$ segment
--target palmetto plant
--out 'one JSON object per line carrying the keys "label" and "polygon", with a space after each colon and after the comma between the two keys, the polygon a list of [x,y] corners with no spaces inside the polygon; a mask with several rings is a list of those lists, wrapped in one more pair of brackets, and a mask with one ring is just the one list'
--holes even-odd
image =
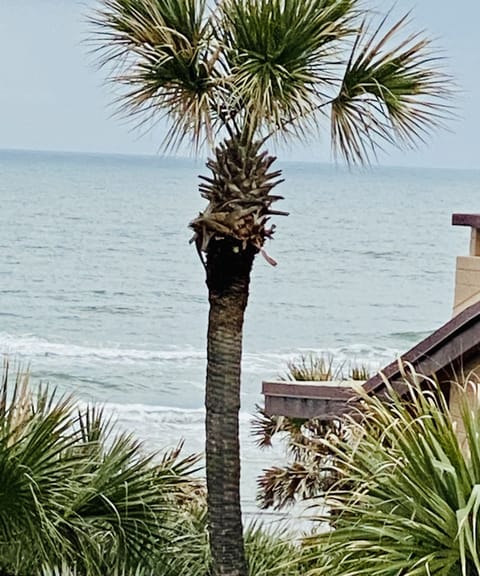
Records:
{"label": "palmetto plant", "polygon": [[289,381],[313,381],[350,380],[363,381],[368,379],[372,375],[369,367],[365,364],[359,364],[355,362],[349,362],[348,364],[335,362],[334,356],[330,354],[321,354],[310,353],[303,354],[287,363],[287,372],[279,378],[282,380]]}
{"label": "palmetto plant", "polygon": [[[262,448],[270,447],[275,436],[279,437],[286,444],[288,461],[283,465],[277,465],[264,469],[257,481],[258,489],[257,499],[262,508],[283,508],[298,501],[316,498],[335,481],[337,474],[332,465],[333,455],[324,440],[328,438],[331,443],[336,439],[344,439],[348,434],[348,430],[343,426],[341,421],[323,421],[317,418],[308,419],[274,415],[268,415],[262,408],[258,407],[252,425],[257,444]],[[347,364],[335,362],[335,357],[331,355],[308,353],[288,362],[286,374],[280,378],[286,381],[312,381],[322,382],[332,380],[367,380],[370,376],[370,371],[366,365],[353,362]]]}
{"label": "palmetto plant", "polygon": [[127,435],[112,435],[111,426],[100,410],[92,408],[79,409],[71,399],[57,397],[45,387],[35,394],[28,383],[28,374],[19,372],[12,385],[6,363],[0,390],[0,571],[2,575],[31,576],[49,574],[88,576],[137,574],[137,569],[149,569],[153,551],[166,546],[175,533],[170,529],[178,507],[178,500],[192,483],[188,476],[195,458],[180,459],[176,451],[165,455],[159,463],[154,463],[151,456],[144,455],[139,444]]}
{"label": "palmetto plant", "polygon": [[340,481],[324,496],[331,512],[327,519],[335,529],[312,539],[320,554],[313,554],[312,562],[318,566],[310,575],[353,576],[412,576],[416,575],[471,576],[480,574],[480,490],[480,406],[478,396],[478,379],[471,386],[471,394],[464,394],[460,417],[452,416],[439,385],[411,370],[405,377],[404,395],[400,397],[389,385],[389,402],[363,394],[362,420],[350,420],[352,434],[349,441],[330,444],[329,449],[335,454]]}
{"label": "palmetto plant", "polygon": [[422,139],[446,117],[445,97],[449,95],[449,84],[425,36],[408,32],[408,17],[390,25],[385,19],[377,28],[370,25],[372,15],[359,0],[101,0],[91,20],[100,61],[108,68],[113,82],[120,87],[119,102],[123,112],[148,119],[164,117],[168,126],[163,146],[173,148],[189,139],[197,149],[205,145],[212,155],[207,164],[210,174],[202,177],[200,191],[208,205],[191,223],[193,238],[205,268],[210,304],[207,355],[206,413],[206,451],[210,536],[216,574],[245,576],[247,571],[243,549],[239,489],[238,411],[240,403],[240,368],[244,312],[247,304],[251,269],[255,257],[275,230],[269,218],[281,214],[272,207],[282,197],[272,193],[281,176],[265,147],[268,138],[305,139],[329,125],[333,148],[351,162],[365,162],[383,144],[395,143],[409,146]]}
{"label": "palmetto plant", "polygon": [[333,454],[328,445],[345,438],[348,432],[340,421],[322,421],[316,418],[306,419],[267,415],[263,410],[257,407],[257,413],[252,425],[257,444],[262,448],[270,447],[275,436],[286,444],[288,461],[283,465],[275,465],[263,470],[257,481],[258,490],[257,499],[262,508],[284,508],[296,502],[310,500],[316,498],[330,486],[337,479],[337,472],[333,465]]}
{"label": "palmetto plant", "polygon": [[294,381],[328,381],[338,379],[342,379],[341,366],[334,368],[333,363],[333,357],[329,355],[317,355],[310,353],[311,354],[302,355],[297,359],[287,362],[287,371],[285,375],[281,377],[281,380]]}
{"label": "palmetto plant", "polygon": [[[206,500],[200,496],[191,501],[191,505],[182,507],[178,512],[174,529],[175,543],[169,548],[159,548],[153,559],[154,567],[151,576],[213,576],[212,559],[209,546],[209,538],[207,526],[207,515]],[[291,535],[282,528],[271,526],[267,529],[259,523],[253,522],[245,530],[245,547],[249,576],[301,576],[303,567],[309,561],[300,544],[294,541]]]}

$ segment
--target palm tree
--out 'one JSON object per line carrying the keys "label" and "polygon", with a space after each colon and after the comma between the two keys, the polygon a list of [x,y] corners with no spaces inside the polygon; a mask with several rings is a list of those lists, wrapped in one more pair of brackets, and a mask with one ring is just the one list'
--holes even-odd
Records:
{"label": "palm tree", "polygon": [[269,138],[306,139],[330,121],[332,148],[349,162],[366,162],[384,144],[414,145],[441,123],[447,112],[444,99],[449,93],[449,80],[441,71],[428,39],[408,32],[408,16],[390,24],[387,17],[374,29],[361,0],[107,0],[99,0],[100,5],[91,18],[95,45],[102,65],[107,66],[113,82],[120,86],[119,109],[143,120],[164,118],[168,125],[163,149],[174,149],[188,139],[197,151],[206,146],[212,154],[207,163],[210,175],[201,177],[200,192],[209,204],[190,224],[194,242],[205,268],[210,307],[208,333],[206,389],[206,457],[210,535],[216,575],[245,576],[247,571],[243,546],[239,488],[240,470],[238,428],[243,323],[253,261],[275,230],[269,218],[283,213],[271,208],[281,197],[271,193],[280,180],[281,172],[272,168],[275,158],[264,149]]}

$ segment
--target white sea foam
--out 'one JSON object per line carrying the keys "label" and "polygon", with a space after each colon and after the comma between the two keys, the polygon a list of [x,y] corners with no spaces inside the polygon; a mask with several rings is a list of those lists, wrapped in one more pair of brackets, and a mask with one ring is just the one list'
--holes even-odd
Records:
{"label": "white sea foam", "polygon": [[[45,357],[72,359],[88,361],[100,361],[109,363],[160,362],[205,361],[206,356],[205,351],[192,348],[158,350],[115,347],[95,347],[63,342],[55,342],[29,334],[17,336],[0,331],[0,353],[28,358]],[[365,344],[355,344],[347,346],[332,348],[303,348],[291,351],[275,352],[268,351],[257,353],[245,352],[243,356],[243,369],[248,373],[258,373],[272,370],[277,371],[283,370],[289,361],[295,360],[299,355],[311,353],[330,356],[335,366],[351,361],[366,364],[374,369],[380,368],[383,364],[392,360],[398,355],[398,351],[388,347],[372,346]]]}
{"label": "white sea foam", "polygon": [[[98,404],[103,407],[106,414],[112,415],[119,422],[136,422],[144,424],[147,426],[152,423],[176,427],[181,427],[187,424],[190,426],[204,425],[205,416],[205,412],[204,408],[194,409],[184,409],[166,406],[159,406],[136,403],[132,404],[114,403],[107,402]],[[251,421],[253,417],[249,412],[240,412],[239,417],[241,425],[248,425]],[[87,407],[87,403],[80,401],[80,406]]]}
{"label": "white sea foam", "polygon": [[0,336],[0,351],[4,354],[24,356],[31,358],[41,356],[47,356],[80,359],[97,360],[113,362],[152,361],[204,360],[205,352],[192,349],[177,350],[173,348],[169,350],[147,350],[116,347],[96,347],[79,345],[70,343],[54,342],[28,334],[19,336],[15,336],[1,331]]}

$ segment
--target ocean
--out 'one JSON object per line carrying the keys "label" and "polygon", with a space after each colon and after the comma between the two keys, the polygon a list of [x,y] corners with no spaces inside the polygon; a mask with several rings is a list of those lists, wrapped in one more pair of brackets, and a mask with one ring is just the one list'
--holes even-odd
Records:
{"label": "ocean", "polygon": [[[208,309],[203,267],[190,241],[188,224],[205,205],[198,192],[198,174],[207,174],[202,162],[185,159],[13,151],[0,151],[0,353],[30,366],[33,382],[48,382],[62,393],[73,393],[81,402],[101,403],[118,422],[119,429],[127,429],[143,440],[146,450],[164,450],[184,439],[186,453],[203,451],[203,403],[207,315]],[[352,171],[335,166],[284,162],[276,161],[286,180],[277,190],[286,198],[275,206],[291,215],[274,219],[277,228],[274,239],[265,249],[279,264],[274,268],[259,256],[255,263],[245,325],[241,425],[242,455],[242,496],[247,516],[255,513],[255,479],[262,469],[282,458],[282,446],[265,453],[256,448],[251,433],[251,415],[261,401],[261,381],[284,374],[288,361],[310,351],[331,353],[338,364],[354,361],[379,369],[445,322],[451,315],[456,255],[468,253],[469,229],[450,227],[452,212],[479,212],[480,172],[378,167]]]}

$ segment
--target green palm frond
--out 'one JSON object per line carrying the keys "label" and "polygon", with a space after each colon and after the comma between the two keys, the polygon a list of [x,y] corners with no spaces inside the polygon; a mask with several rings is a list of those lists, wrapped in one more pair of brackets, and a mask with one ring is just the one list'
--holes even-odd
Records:
{"label": "green palm frond", "polygon": [[[68,549],[68,544],[62,538],[55,521],[63,502],[62,485],[65,477],[70,477],[77,460],[73,457],[62,458],[75,441],[75,434],[71,428],[74,421],[72,414],[73,404],[69,399],[57,399],[45,388],[35,396],[28,385],[28,374],[19,369],[14,384],[10,386],[10,365],[5,361],[1,388],[0,429],[0,570],[15,570],[33,563],[41,566],[59,552]],[[28,550],[28,560],[23,560],[24,550]]]}
{"label": "green palm frond", "polygon": [[102,6],[90,20],[95,27],[96,52],[102,53],[99,63],[112,69],[111,80],[123,86],[124,90],[118,100],[122,112],[144,115],[148,120],[160,111],[171,121],[171,127],[163,143],[167,147],[174,147],[188,137],[197,145],[204,138],[212,139],[215,127],[217,104],[214,98],[215,92],[221,90],[221,83],[215,68],[219,52],[212,34],[212,21],[206,15],[206,0],[105,0]]}
{"label": "green palm frond", "polygon": [[127,434],[118,435],[112,439],[110,424],[104,425],[98,418],[101,412],[96,411],[97,419],[89,418],[94,427],[88,438],[96,437],[92,451],[90,442],[86,444],[86,462],[75,478],[77,482],[75,495],[69,502],[62,521],[62,528],[66,530],[76,550],[83,550],[82,556],[89,560],[91,572],[101,574],[108,570],[134,570],[137,565],[150,566],[150,557],[158,547],[167,546],[160,540],[174,537],[172,527],[176,521],[170,516],[182,513],[179,505],[184,505],[188,498],[195,498],[201,495],[202,484],[191,477],[200,458],[196,455],[181,457],[181,446],[164,454],[159,463],[155,464],[153,455],[144,455],[140,444]]}
{"label": "green palm frond", "polygon": [[273,132],[293,129],[301,134],[306,127],[309,116],[317,111],[319,106],[325,99],[324,91],[334,80],[333,67],[338,58],[338,44],[352,33],[350,24],[356,0],[305,0],[301,2],[294,0],[226,0],[221,6],[226,38],[226,58],[232,74],[233,103],[232,108],[235,114],[242,116],[246,129],[253,131],[264,128]]}
{"label": "green palm frond", "polygon": [[301,571],[302,553],[301,547],[295,542],[292,536],[286,529],[281,527],[274,530],[267,531],[259,522],[254,522],[249,525],[245,531],[245,546],[248,563],[248,572],[249,576],[299,576],[304,573]]}
{"label": "green palm frond", "polygon": [[450,115],[450,110],[446,103],[451,95],[451,79],[441,71],[441,58],[433,54],[430,40],[419,33],[409,34],[405,30],[409,22],[407,14],[388,29],[386,16],[373,34],[366,22],[360,27],[337,95],[332,101],[331,114],[331,137],[334,150],[344,156],[348,162],[365,162],[385,143],[412,146],[421,141]]}
{"label": "green palm frond", "polygon": [[174,517],[184,504],[202,495],[202,484],[190,478],[199,457],[180,458],[180,447],[168,453],[159,461],[144,453],[140,444],[128,435],[116,435],[109,420],[105,418],[101,409],[88,407],[79,410],[71,398],[59,398],[45,386],[34,392],[27,373],[19,371],[12,385],[8,363],[6,362],[0,388],[0,574],[17,574],[58,573],[92,576],[137,574],[137,569],[149,569],[154,548],[170,549],[169,541],[173,534]]}
{"label": "green palm frond", "polygon": [[274,136],[303,138],[323,128],[325,118],[330,111],[332,145],[335,151],[351,162],[365,162],[387,143],[412,146],[426,138],[431,131],[451,115],[447,103],[451,95],[452,80],[441,71],[441,58],[435,56],[430,40],[421,33],[409,34],[407,15],[391,26],[387,15],[375,29],[367,23],[373,14],[357,0],[224,0],[210,3],[205,0],[104,0],[90,20],[94,30],[92,39],[101,64],[111,72],[110,79],[123,88],[117,100],[121,112],[141,118],[140,123],[166,118],[169,126],[163,147],[175,147],[188,137],[197,147],[206,140],[212,149],[218,135],[245,143]]}

